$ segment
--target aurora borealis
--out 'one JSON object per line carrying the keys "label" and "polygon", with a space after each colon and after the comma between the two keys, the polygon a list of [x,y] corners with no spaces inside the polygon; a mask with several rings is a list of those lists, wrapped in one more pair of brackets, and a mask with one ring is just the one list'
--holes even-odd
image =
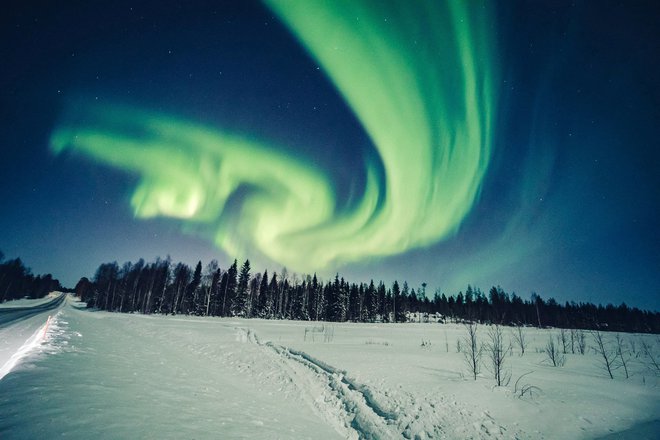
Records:
{"label": "aurora borealis", "polygon": [[[430,245],[454,233],[474,203],[490,158],[491,138],[493,58],[485,8],[468,8],[466,3],[455,1],[445,4],[429,3],[415,10],[393,3],[349,2],[271,2],[274,9],[318,61],[364,127],[377,151],[376,158],[365,162],[366,179],[362,195],[343,209],[339,209],[335,189],[325,173],[311,164],[243,135],[230,134],[154,114],[142,114],[125,109],[82,109],[74,120],[83,121],[86,113],[99,114],[90,126],[66,125],[55,130],[52,142],[55,152],[70,148],[122,169],[138,173],[142,177],[130,201],[137,218],[162,216],[214,226],[213,241],[229,255],[264,255],[273,261],[299,271],[336,270],[341,264],[400,253],[416,247]],[[250,189],[232,209],[227,207],[228,200],[243,186]],[[383,172],[381,181],[376,161],[382,161]],[[422,50],[413,49],[418,43],[424,46]]]}
{"label": "aurora borealis", "polygon": [[657,135],[657,62],[651,54],[657,37],[650,5],[608,5],[598,9],[578,3],[423,1],[347,2],[271,1],[259,2],[223,2],[213,5],[190,5],[179,2],[53,7],[27,3],[10,10],[2,46],[11,67],[3,73],[2,169],[8,183],[3,189],[0,249],[8,256],[20,256],[37,271],[51,271],[70,284],[104,261],[171,256],[192,262],[217,258],[222,268],[235,258],[251,258],[258,268],[333,276],[337,272],[354,280],[397,279],[451,293],[474,283],[484,288],[495,283],[526,297],[533,291],[562,300],[613,301],[660,307],[653,289],[660,281],[660,240],[655,218],[660,210]]}

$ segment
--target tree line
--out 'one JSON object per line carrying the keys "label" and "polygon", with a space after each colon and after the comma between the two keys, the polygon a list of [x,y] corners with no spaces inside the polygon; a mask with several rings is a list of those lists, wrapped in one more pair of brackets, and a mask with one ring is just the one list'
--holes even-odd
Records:
{"label": "tree line", "polygon": [[399,322],[431,316],[440,317],[440,321],[489,323],[507,325],[518,325],[656,333],[660,333],[660,313],[631,308],[624,304],[618,306],[568,302],[560,304],[552,298],[545,300],[535,293],[528,300],[494,285],[487,293],[468,285],[465,291],[451,296],[436,290],[430,299],[426,293],[426,282],[416,289],[395,280],[390,287],[381,282],[349,283],[337,274],[333,279],[322,281],[315,275],[298,276],[287,271],[254,273],[248,259],[239,266],[236,260],[224,271],[215,259],[203,267],[201,261],[193,268],[183,263],[174,264],[169,257],[148,263],[141,259],[135,263],[127,262],[120,266],[115,262],[100,264],[92,280],[81,278],[74,291],[88,306],[110,311],[211,316],[234,316],[251,318],[367,322]]}
{"label": "tree line", "polygon": [[11,300],[27,297],[32,299],[41,298],[47,295],[49,292],[63,290],[58,280],[54,279],[51,274],[41,275],[36,276],[32,274],[30,268],[26,267],[22,261],[18,258],[8,260],[4,261],[4,255],[0,250],[0,303]]}

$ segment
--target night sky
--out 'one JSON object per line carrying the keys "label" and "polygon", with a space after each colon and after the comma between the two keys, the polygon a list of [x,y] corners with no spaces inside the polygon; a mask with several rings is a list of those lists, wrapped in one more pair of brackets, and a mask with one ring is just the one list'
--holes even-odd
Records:
{"label": "night sky", "polygon": [[406,279],[413,288],[428,282],[428,291],[458,292],[470,284],[486,289],[495,284],[527,298],[533,290],[545,298],[631,305],[660,310],[660,57],[660,14],[654,2],[375,2],[269,2],[220,2],[13,2],[3,8],[0,31],[0,177],[0,248],[7,258],[20,257],[36,273],[50,272],[70,287],[82,276],[92,276],[99,263],[170,256],[192,264],[217,258],[223,268],[236,258],[250,258],[254,268],[333,276],[337,271],[351,281]]}

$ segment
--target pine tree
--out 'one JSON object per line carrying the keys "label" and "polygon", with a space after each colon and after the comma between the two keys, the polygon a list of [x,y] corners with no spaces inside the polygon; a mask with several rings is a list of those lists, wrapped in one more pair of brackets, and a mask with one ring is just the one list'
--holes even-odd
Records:
{"label": "pine tree", "polygon": [[364,283],[360,283],[358,291],[358,300],[359,304],[357,310],[357,317],[356,319],[360,322],[365,322],[365,311],[367,303],[366,302],[366,286]]}
{"label": "pine tree", "polygon": [[[398,283],[399,282],[395,280],[392,286],[392,315],[395,322],[402,322],[400,319],[400,314],[399,310],[401,307],[401,295],[400,288]],[[405,285],[407,288],[407,283]]]}
{"label": "pine tree", "polygon": [[338,296],[338,308],[339,306],[338,315],[338,321],[342,322],[347,320],[348,312],[350,308],[349,299],[349,286],[342,277],[340,281]]}
{"label": "pine tree", "polygon": [[377,292],[378,304],[378,313],[380,316],[382,322],[388,322],[387,309],[387,297],[386,288],[382,280],[379,284]]}
{"label": "pine tree", "polygon": [[340,322],[346,320],[348,305],[348,291],[347,286],[343,278],[340,281],[338,274],[337,274],[333,283],[329,284],[327,300],[327,320]]}
{"label": "pine tree", "polygon": [[471,285],[468,284],[465,294],[465,312],[467,320],[474,320],[474,293]]}
{"label": "pine tree", "polygon": [[266,269],[262,276],[260,281],[259,292],[255,313],[257,317],[264,318],[268,318],[270,314],[269,305],[270,296],[268,282],[268,273]]}
{"label": "pine tree", "polygon": [[287,288],[288,271],[286,267],[283,267],[280,273],[279,282],[279,287],[276,293],[276,313],[279,318],[283,318],[285,314],[287,298],[286,299],[287,291],[286,286]]}
{"label": "pine tree", "polygon": [[283,281],[280,283],[281,299],[281,309],[280,316],[284,319],[290,319],[291,297],[291,287],[288,279],[283,277]]}
{"label": "pine tree", "polygon": [[219,311],[220,303],[220,287],[222,276],[222,272],[220,268],[217,268],[213,275],[210,288],[210,308],[206,315],[213,316],[217,316]]}
{"label": "pine tree", "polygon": [[312,311],[313,309],[312,277],[308,274],[303,281],[303,296],[302,315],[301,319],[306,320],[310,320],[313,315]]}
{"label": "pine tree", "polygon": [[317,320],[323,319],[325,308],[325,298],[323,294],[323,287],[319,283],[315,273],[312,279],[312,295],[314,299],[313,314],[314,320],[319,321]]}
{"label": "pine tree", "polygon": [[257,302],[259,294],[259,290],[261,279],[261,274],[257,274],[251,278],[249,282],[248,297],[248,301],[246,309],[246,317],[253,317],[256,311]]}
{"label": "pine tree", "polygon": [[201,261],[199,261],[196,266],[193,276],[190,282],[186,287],[184,297],[182,301],[181,312],[185,314],[189,314],[195,312],[194,308],[199,287],[201,282],[202,268]]}
{"label": "pine tree", "polygon": [[360,317],[360,310],[361,304],[360,291],[356,283],[350,285],[349,289],[348,298],[348,303],[349,307],[348,310],[347,319],[351,321],[359,321]]}
{"label": "pine tree", "polygon": [[269,318],[276,316],[276,313],[278,305],[278,297],[279,287],[277,277],[277,273],[274,271],[268,288],[270,296],[269,299],[269,303],[266,308],[269,310]]}
{"label": "pine tree", "polygon": [[377,308],[377,301],[376,290],[373,279],[370,283],[365,292],[363,314],[362,320],[366,322],[373,322],[375,319]]}
{"label": "pine tree", "polygon": [[237,280],[237,260],[235,259],[233,263],[223,277],[222,282],[221,288],[222,292],[222,299],[221,316],[227,316],[230,309],[230,307],[233,302],[236,290]]}
{"label": "pine tree", "polygon": [[231,312],[235,316],[248,316],[249,295],[248,294],[248,285],[250,278],[250,264],[247,258],[241,268],[240,274],[238,279],[238,283],[235,296],[232,302]]}
{"label": "pine tree", "polygon": [[297,284],[297,280],[294,280],[294,285],[290,289],[290,313],[287,319],[302,320],[304,313],[303,311],[304,301],[304,290],[306,287],[304,281],[302,285]]}

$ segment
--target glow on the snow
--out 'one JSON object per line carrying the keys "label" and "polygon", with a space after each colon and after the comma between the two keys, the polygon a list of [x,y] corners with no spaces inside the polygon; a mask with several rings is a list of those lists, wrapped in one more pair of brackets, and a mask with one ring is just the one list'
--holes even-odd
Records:
{"label": "glow on the snow", "polygon": [[180,219],[184,225],[212,227],[215,243],[231,255],[261,255],[295,270],[308,271],[337,267],[343,263],[396,254],[435,243],[453,234],[474,205],[491,155],[493,108],[493,53],[488,10],[483,5],[461,1],[439,2],[382,2],[266,1],[269,6],[320,64],[364,127],[378,153],[384,174],[373,163],[365,163],[366,183],[360,201],[349,209],[338,209],[332,178],[323,170],[268,143],[164,115],[121,107],[85,109],[86,118],[65,120],[52,134],[53,151],[73,149],[102,162],[137,174],[141,177],[130,201],[138,218],[162,216]]}

